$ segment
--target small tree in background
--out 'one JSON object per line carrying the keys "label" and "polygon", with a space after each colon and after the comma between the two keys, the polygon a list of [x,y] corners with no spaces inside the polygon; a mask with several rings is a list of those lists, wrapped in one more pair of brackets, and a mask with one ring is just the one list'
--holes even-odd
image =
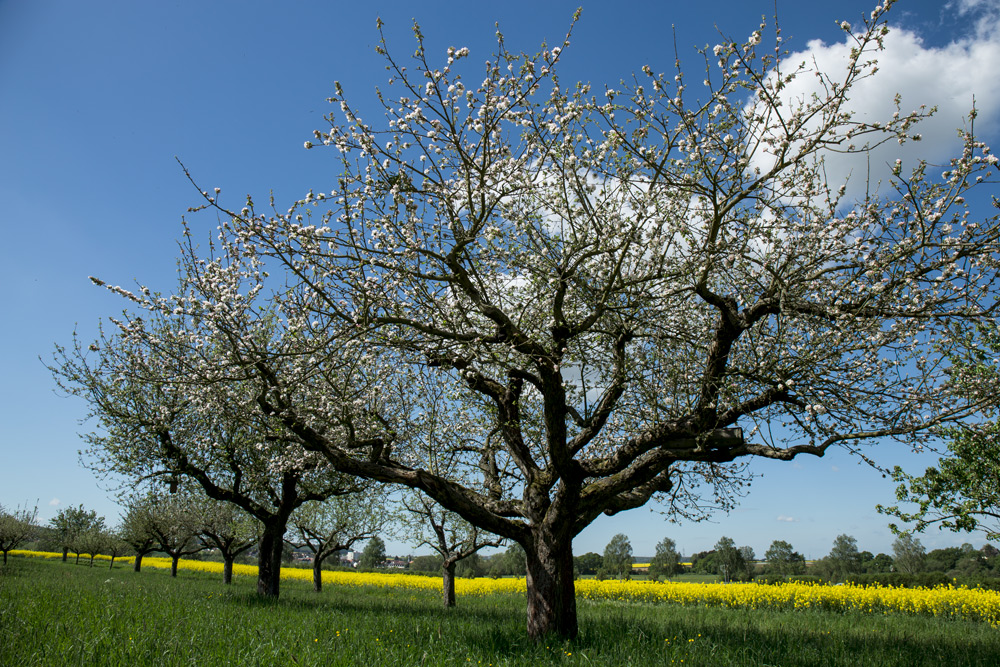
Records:
{"label": "small tree in background", "polygon": [[885,573],[893,571],[894,567],[894,562],[893,558],[884,553],[877,553],[866,566],[866,573]]}
{"label": "small tree in background", "polygon": [[649,575],[650,579],[657,580],[661,577],[670,578],[683,570],[680,564],[680,555],[677,550],[675,541],[665,537],[656,547],[656,552],[649,566]]}
{"label": "small tree in background", "polygon": [[[436,573],[440,571],[443,558],[436,554],[422,555],[414,556],[411,560],[408,567],[408,570],[431,573]],[[495,564],[491,558],[490,563],[491,567]],[[497,554],[494,558],[501,556],[503,554]],[[495,574],[491,570],[491,575]]]}
{"label": "small tree in background", "polygon": [[755,573],[755,567],[756,555],[753,549],[749,546],[740,546],[738,550],[741,556],[743,569],[739,577],[744,580],[752,580]]}
{"label": "small tree in background", "polygon": [[79,534],[74,541],[74,550],[77,552],[78,559],[81,554],[89,557],[89,566],[93,567],[94,558],[104,550],[108,541],[107,537],[108,531],[104,524],[104,518],[100,517],[99,524]]}
{"label": "small tree in background", "polygon": [[722,578],[724,582],[729,582],[745,573],[746,567],[743,555],[731,538],[724,536],[717,542],[714,548],[716,556],[716,560],[717,572]]}
{"label": "small tree in background", "polygon": [[307,548],[313,553],[313,578],[314,590],[319,593],[322,589],[322,565],[326,558],[344,550],[350,550],[356,542],[372,538],[384,527],[387,519],[384,494],[377,488],[369,487],[357,493],[338,496],[327,500],[305,503],[291,517],[291,536],[286,538],[286,542],[297,548]]}
{"label": "small tree in background", "polygon": [[152,506],[156,501],[156,497],[150,494],[145,495],[135,495],[125,498],[124,502],[126,511],[119,530],[121,538],[131,549],[135,555],[133,567],[135,572],[140,572],[143,557],[156,549],[156,540],[151,525],[151,516]]}
{"label": "small tree in background", "polygon": [[898,571],[911,574],[924,571],[925,567],[926,550],[920,542],[909,533],[904,533],[899,535],[892,545],[893,555],[893,564]]}
{"label": "small tree in background", "polygon": [[164,496],[149,508],[149,524],[150,530],[155,539],[159,549],[171,557],[171,576],[176,577],[179,560],[184,556],[200,552],[207,547],[197,539],[200,531],[200,518],[197,514],[193,499],[185,494],[179,493]]}
{"label": "small tree in background", "polygon": [[204,546],[218,549],[224,563],[223,580],[225,584],[232,584],[233,565],[236,558],[260,542],[261,530],[260,522],[233,503],[214,500],[206,497],[197,503],[196,511],[199,518],[198,533]]}
{"label": "small tree in background", "polygon": [[422,495],[418,495],[408,500],[405,505],[413,520],[407,523],[420,540],[419,544],[428,546],[441,556],[442,560],[441,568],[443,581],[442,593],[444,607],[454,607],[456,603],[455,590],[455,576],[458,563],[476,556],[482,548],[502,546],[504,539],[478,528],[463,519],[458,515],[439,506],[432,500]]}
{"label": "small tree in background", "polygon": [[861,572],[860,555],[855,538],[844,533],[835,538],[831,551],[818,565],[818,571],[831,580],[840,581],[844,580],[847,576]]}
{"label": "small tree in background", "polygon": [[632,573],[633,551],[628,537],[624,534],[619,533],[612,537],[604,550],[602,566],[598,574],[621,579],[629,579]]}
{"label": "small tree in background", "polygon": [[30,509],[26,504],[9,513],[0,505],[0,549],[3,553],[3,562],[6,566],[8,552],[15,549],[32,537],[36,529],[37,511],[37,505]]}
{"label": "small tree in background", "polygon": [[[85,510],[82,504],[77,507],[68,507],[57,512],[56,516],[50,520],[50,525],[55,529],[58,543],[62,551],[62,558],[63,562],[67,561],[69,551],[74,548],[77,540],[83,534],[99,525],[103,527],[103,518],[98,517],[96,511],[90,510]],[[77,562],[80,554],[77,550]]]}
{"label": "small tree in background", "polygon": [[365,569],[374,569],[381,566],[386,559],[385,543],[380,537],[375,536],[368,541],[361,555],[359,566]]}
{"label": "small tree in background", "polygon": [[525,577],[527,572],[525,557],[525,553],[522,546],[517,543],[513,543],[503,553],[495,555],[490,559],[491,563],[490,572],[490,576],[504,576]]}
{"label": "small tree in background", "polygon": [[105,530],[103,537],[103,543],[101,552],[110,557],[109,569],[113,569],[115,560],[120,556],[124,555],[127,551],[131,549],[131,545],[124,538],[121,527]]}
{"label": "small tree in background", "polygon": [[764,555],[766,563],[766,571],[770,574],[785,576],[803,574],[805,570],[805,558],[799,553],[794,551],[791,544],[782,540],[774,540]]}
{"label": "small tree in background", "polygon": [[457,562],[455,576],[459,578],[476,578],[485,576],[486,572],[486,562],[480,552],[476,552]]}
{"label": "small tree in background", "polygon": [[706,574],[718,574],[718,555],[715,550],[692,553],[691,560],[691,570],[693,573]]}

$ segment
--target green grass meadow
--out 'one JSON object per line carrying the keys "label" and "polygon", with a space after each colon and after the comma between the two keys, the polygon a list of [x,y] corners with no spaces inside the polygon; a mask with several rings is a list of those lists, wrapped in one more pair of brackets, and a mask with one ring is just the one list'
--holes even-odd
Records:
{"label": "green grass meadow", "polygon": [[254,579],[238,577],[230,587],[213,575],[182,570],[174,580],[167,571],[150,568],[136,574],[128,562],[109,571],[107,564],[91,566],[12,556],[6,568],[0,567],[0,666],[117,665],[734,665],[747,666],[782,665],[1000,665],[1000,630],[979,623],[897,615],[879,616],[808,611],[796,612],[739,611],[698,606],[648,605],[580,601],[580,637],[573,642],[533,645],[525,636],[525,601],[519,594],[459,598],[456,609],[443,609],[438,596],[426,591],[364,587],[327,586],[317,595],[307,582],[283,581],[280,600],[266,601],[256,598]]}

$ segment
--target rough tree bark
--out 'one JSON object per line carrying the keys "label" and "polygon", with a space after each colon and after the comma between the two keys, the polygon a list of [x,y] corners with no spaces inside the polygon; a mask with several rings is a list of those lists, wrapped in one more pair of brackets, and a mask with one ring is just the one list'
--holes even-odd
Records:
{"label": "rough tree bark", "polygon": [[527,631],[529,636],[536,639],[549,635],[554,635],[567,638],[575,638],[578,632],[572,552],[566,545],[553,542],[550,536],[539,535],[534,539],[541,543],[536,550],[526,549],[527,579]]}
{"label": "rough tree bark", "polygon": [[257,592],[259,596],[278,598],[280,590],[280,576],[283,545],[283,537],[285,532],[287,516],[284,520],[276,520],[265,522],[259,547]]}
{"label": "rough tree bark", "polygon": [[455,575],[457,563],[455,559],[447,559],[442,564],[443,586],[443,603],[446,608],[454,607],[456,605],[455,586]]}

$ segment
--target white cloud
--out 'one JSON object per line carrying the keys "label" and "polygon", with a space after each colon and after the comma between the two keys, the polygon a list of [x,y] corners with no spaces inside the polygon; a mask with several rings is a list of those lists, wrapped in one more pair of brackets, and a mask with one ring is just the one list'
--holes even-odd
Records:
{"label": "white cloud", "polygon": [[783,515],[779,515],[777,518],[778,521],[785,522],[796,522],[799,520],[793,517]]}
{"label": "white cloud", "polygon": [[60,505],[61,503],[60,499],[56,498],[52,498],[49,502],[48,505],[52,507],[55,507]]}
{"label": "white cloud", "polygon": [[951,2],[947,3],[946,8],[955,8],[961,15],[977,9],[982,8],[997,7],[997,0],[954,0]]}
{"label": "white cloud", "polygon": [[[995,66],[1000,60],[1000,3],[995,0],[957,0],[958,13],[975,13],[975,27],[968,36],[941,47],[926,47],[918,33],[895,27],[885,39],[885,50],[873,54],[878,62],[878,70],[872,77],[855,82],[847,107],[860,120],[883,122],[890,118],[895,110],[893,99],[897,92],[901,98],[901,116],[924,105],[938,108],[937,113],[914,128],[924,138],[919,142],[909,142],[903,145],[891,140],[874,150],[870,158],[832,154],[826,156],[827,173],[832,184],[837,185],[851,175],[848,197],[862,196],[870,167],[872,183],[888,180],[888,166],[898,158],[904,162],[904,174],[920,157],[932,162],[943,162],[959,152],[956,129],[964,126],[974,102],[978,113],[975,129],[979,136],[995,135],[1000,126],[1000,77],[996,76]],[[854,41],[845,36],[844,42],[829,45],[817,40],[809,42],[805,50],[791,54],[785,59],[785,69],[803,62],[809,70],[814,66],[838,80],[842,79]],[[808,99],[813,93],[821,94],[814,76],[805,72],[786,89],[786,100]]]}
{"label": "white cloud", "polygon": [[954,11],[960,16],[977,15],[975,24],[977,35],[994,28],[1000,14],[1000,0],[954,0],[945,5],[944,9]]}

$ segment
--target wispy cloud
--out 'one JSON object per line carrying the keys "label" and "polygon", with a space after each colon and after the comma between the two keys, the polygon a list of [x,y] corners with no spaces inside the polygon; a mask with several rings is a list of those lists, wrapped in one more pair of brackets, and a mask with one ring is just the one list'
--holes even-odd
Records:
{"label": "wispy cloud", "polygon": [[778,521],[785,522],[796,522],[799,520],[793,517],[783,515],[779,515],[777,518]]}
{"label": "wispy cloud", "polygon": [[57,498],[53,498],[49,501],[48,505],[54,507],[55,507],[61,504],[61,500]]}

